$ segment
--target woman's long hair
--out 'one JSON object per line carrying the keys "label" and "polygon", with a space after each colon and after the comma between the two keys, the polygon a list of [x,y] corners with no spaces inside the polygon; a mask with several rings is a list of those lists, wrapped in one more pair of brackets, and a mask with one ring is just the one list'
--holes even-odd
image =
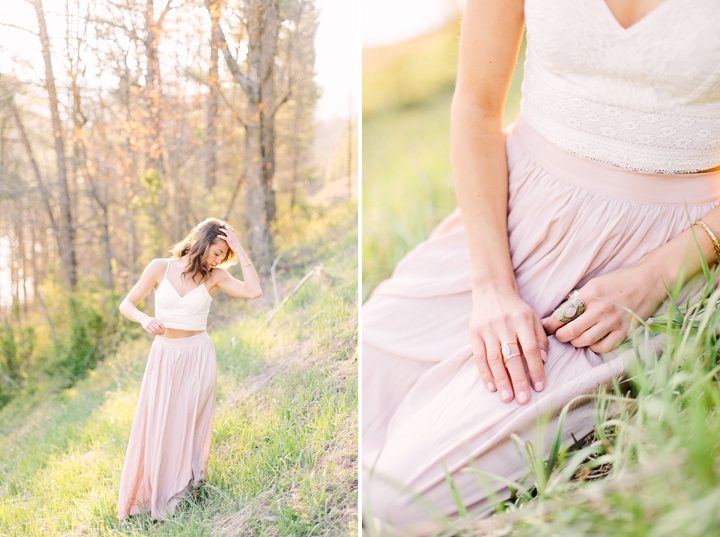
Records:
{"label": "woman's long hair", "polygon": [[[189,269],[181,273],[181,278],[190,273],[193,280],[199,272],[202,277],[202,281],[209,277],[210,270],[208,268],[207,261],[210,249],[215,241],[223,241],[217,236],[221,234],[221,226],[227,225],[225,221],[210,217],[196,225],[185,238],[173,245],[170,251],[172,257],[179,259],[188,254]],[[227,268],[238,263],[238,258],[232,249],[228,247],[228,251],[217,266],[223,268]]]}

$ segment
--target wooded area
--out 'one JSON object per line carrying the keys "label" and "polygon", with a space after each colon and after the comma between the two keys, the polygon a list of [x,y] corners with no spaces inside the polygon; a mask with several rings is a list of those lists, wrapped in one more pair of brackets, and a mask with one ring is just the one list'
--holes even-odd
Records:
{"label": "wooded area", "polygon": [[[49,13],[40,0],[26,0],[35,16],[23,31],[33,34],[40,52],[30,66],[16,59],[16,69],[0,74],[0,256],[10,268],[11,289],[0,289],[0,297],[12,296],[12,306],[3,308],[0,329],[0,404],[18,388],[60,375],[67,386],[84,374],[128,327],[111,314],[119,298],[134,284],[147,262],[156,257],[167,257],[169,248],[205,217],[214,216],[231,221],[260,272],[269,270],[273,260],[273,223],[280,213],[290,213],[299,202],[298,190],[320,175],[312,157],[313,113],[319,93],[315,80],[315,39],[319,13],[312,0],[64,0],[65,13]],[[48,16],[63,20],[64,36],[48,35]]]}

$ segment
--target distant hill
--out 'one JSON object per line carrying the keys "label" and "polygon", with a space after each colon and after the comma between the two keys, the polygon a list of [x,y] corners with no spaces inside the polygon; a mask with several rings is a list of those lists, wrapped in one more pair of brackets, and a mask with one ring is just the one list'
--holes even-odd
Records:
{"label": "distant hill", "polygon": [[[449,23],[441,30],[407,41],[385,47],[363,48],[363,100],[362,113],[365,118],[381,112],[421,105],[429,101],[433,97],[443,93],[453,93],[456,78],[461,20],[459,15],[456,20]],[[522,81],[525,56],[525,39],[523,39],[505,110],[505,124],[512,123],[519,113],[520,87]]]}
{"label": "distant hill", "polygon": [[440,92],[451,92],[454,87],[458,54],[458,42],[460,27],[459,17],[439,31],[408,41],[384,47],[363,49],[363,117],[385,110],[421,104]]}

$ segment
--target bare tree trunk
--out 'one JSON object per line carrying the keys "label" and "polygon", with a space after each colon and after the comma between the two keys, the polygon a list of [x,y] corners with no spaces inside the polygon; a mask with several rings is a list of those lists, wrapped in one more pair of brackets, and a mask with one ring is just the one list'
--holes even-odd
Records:
{"label": "bare tree trunk", "polygon": [[146,139],[146,168],[153,168],[162,176],[162,152],[163,146],[161,136],[160,113],[161,101],[159,53],[158,48],[159,42],[159,28],[155,18],[153,0],[146,0],[145,19],[145,37],[144,42],[146,65],[145,88],[145,101],[146,113],[145,117]]}
{"label": "bare tree trunk", "polygon": [[57,93],[51,60],[50,44],[41,0],[32,0],[36,13],[45,69],[46,88],[48,93],[53,131],[58,173],[58,182],[60,186],[60,251],[66,275],[67,282],[71,289],[75,289],[77,285],[77,266],[75,244],[75,232],[72,215],[70,195],[67,178],[66,163],[62,133],[62,127],[59,114]]}
{"label": "bare tree trunk", "polygon": [[295,98],[295,105],[293,125],[292,163],[290,208],[295,208],[296,200],[296,191],[298,182],[300,153],[299,146],[300,130],[299,130],[303,107],[301,99]]}
{"label": "bare tree trunk", "polygon": [[25,249],[25,233],[24,233],[26,224],[25,219],[24,201],[22,198],[18,202],[19,206],[18,210],[17,227],[18,255],[19,260],[18,267],[21,270],[22,274],[19,278],[19,286],[22,291],[22,308],[23,314],[28,314],[28,305],[27,282],[28,276]]}
{"label": "bare tree trunk", "polygon": [[131,200],[127,206],[128,236],[128,268],[129,284],[132,285],[135,280],[135,236],[134,211]]}
{"label": "bare tree trunk", "polygon": [[[40,288],[44,274],[40,273],[38,269],[37,255],[35,249],[36,239],[34,224],[31,228],[32,245],[31,250],[31,263],[33,271],[33,280],[34,298],[40,305],[49,327],[53,341],[57,345],[58,341],[54,326],[49,312],[41,294]],[[45,251],[43,245],[42,238],[40,241],[41,251]],[[42,230],[40,236],[43,236]]]}
{"label": "bare tree trunk", "polygon": [[207,123],[205,145],[205,183],[208,189],[212,189],[216,185],[217,163],[217,130],[218,108],[218,88],[219,72],[218,68],[219,52],[219,28],[221,13],[221,2],[216,0],[208,8],[211,20],[210,57],[208,76],[208,83],[209,89],[207,105]]}
{"label": "bare tree trunk", "polygon": [[288,94],[281,101],[276,94],[275,81],[275,61],[278,51],[278,34],[280,27],[278,0],[265,0],[261,5],[261,70],[261,88],[260,125],[262,130],[263,182],[266,198],[266,211],[268,224],[274,220],[276,211],[276,202],[274,190],[275,171],[275,115],[279,106],[288,99]]}
{"label": "bare tree trunk", "polygon": [[42,175],[40,171],[31,146],[16,106],[11,104],[12,110],[21,140],[24,146],[39,188],[51,226],[51,228],[58,244],[58,249],[61,253],[63,249],[63,240],[61,234],[60,227],[55,219],[50,200],[50,195],[45,185]]}
{"label": "bare tree trunk", "polygon": [[19,312],[20,296],[20,285],[19,281],[20,277],[19,272],[19,232],[20,223],[18,218],[17,201],[13,206],[14,240],[11,239],[10,246],[10,265],[12,305],[13,315],[17,306]]}
{"label": "bare tree trunk", "polygon": [[276,212],[275,195],[273,185],[275,173],[275,114],[280,106],[287,100],[289,93],[281,97],[276,96],[275,79],[275,59],[278,48],[278,34],[280,25],[278,0],[251,0],[246,3],[245,15],[248,34],[247,74],[243,73],[230,52],[221,28],[217,30],[220,36],[223,55],[235,81],[241,86],[247,98],[247,116],[244,121],[245,133],[244,175],[245,179],[245,224],[250,250],[259,270],[267,272],[272,262],[273,239],[269,228]]}
{"label": "bare tree trunk", "polygon": [[110,247],[109,230],[110,225],[109,218],[109,204],[98,191],[95,181],[88,169],[86,149],[81,131],[87,120],[82,112],[80,91],[77,82],[77,73],[70,73],[73,102],[73,144],[76,172],[80,175],[90,194],[100,210],[102,215],[101,234],[100,240],[103,253],[106,285],[109,291],[114,291],[114,284],[112,270],[112,252]]}

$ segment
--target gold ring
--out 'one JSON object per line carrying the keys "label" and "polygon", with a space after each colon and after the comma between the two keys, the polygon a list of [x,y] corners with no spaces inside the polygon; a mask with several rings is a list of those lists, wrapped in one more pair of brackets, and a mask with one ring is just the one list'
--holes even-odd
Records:
{"label": "gold ring", "polygon": [[585,312],[586,306],[584,302],[579,298],[577,296],[571,295],[569,299],[562,303],[555,311],[555,316],[557,320],[565,324],[577,318]]}
{"label": "gold ring", "polygon": [[[502,343],[501,347],[501,351],[503,358],[503,362],[506,363],[511,358],[515,356],[521,356],[519,345],[515,342],[505,342],[507,343]],[[514,350],[511,346],[515,347]]]}

